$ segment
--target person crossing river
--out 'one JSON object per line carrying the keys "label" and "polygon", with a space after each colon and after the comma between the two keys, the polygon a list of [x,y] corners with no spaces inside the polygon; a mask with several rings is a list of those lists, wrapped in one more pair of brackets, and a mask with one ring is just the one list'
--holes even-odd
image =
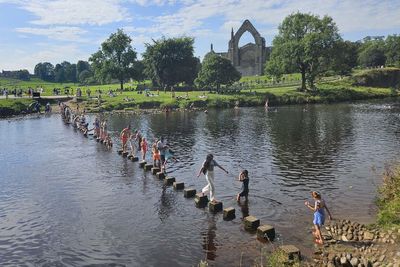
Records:
{"label": "person crossing river", "polygon": [[130,130],[131,132],[131,126],[129,125],[121,131],[120,136],[122,143],[122,147],[123,153],[125,153],[127,148],[127,143],[130,137],[131,133]]}

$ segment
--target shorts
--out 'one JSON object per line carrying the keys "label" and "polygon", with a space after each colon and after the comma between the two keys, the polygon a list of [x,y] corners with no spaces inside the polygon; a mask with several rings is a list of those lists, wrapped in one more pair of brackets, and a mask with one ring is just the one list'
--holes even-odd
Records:
{"label": "shorts", "polygon": [[160,162],[161,159],[159,154],[154,154],[153,157],[154,162],[155,160],[159,160]]}
{"label": "shorts", "polygon": [[321,226],[324,225],[325,219],[325,218],[324,214],[323,214],[319,212],[315,212],[314,214],[314,218],[313,223],[315,225]]}

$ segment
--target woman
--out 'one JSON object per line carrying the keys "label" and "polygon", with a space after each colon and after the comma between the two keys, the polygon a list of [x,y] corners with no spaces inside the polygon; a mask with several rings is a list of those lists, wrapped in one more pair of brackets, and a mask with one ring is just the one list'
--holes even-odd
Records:
{"label": "woman", "polygon": [[161,168],[161,162],[160,153],[158,149],[157,144],[158,140],[156,139],[152,146],[153,161],[153,165],[154,167],[159,166],[157,167]]}
{"label": "woman", "polygon": [[121,131],[120,136],[122,143],[122,149],[124,154],[126,152],[127,144],[128,141],[130,137],[131,132],[130,134],[130,131],[131,127],[129,124],[128,127],[125,128]]}
{"label": "woman", "polygon": [[321,194],[315,191],[314,190],[311,194],[315,202],[313,207],[307,200],[305,203],[306,206],[313,211],[314,211],[314,217],[313,222],[315,230],[313,233],[314,237],[316,238],[315,241],[318,244],[323,244],[323,238],[321,232],[321,228],[325,221],[325,214],[324,210],[328,211],[329,220],[333,220],[330,212],[325,202],[321,197]]}
{"label": "woman", "polygon": [[140,144],[142,155],[142,160],[145,161],[146,155],[148,149],[148,145],[145,138],[143,137]]}
{"label": "woman", "polygon": [[217,202],[215,198],[214,174],[214,167],[217,166],[228,174],[228,171],[226,170],[215,161],[212,154],[208,154],[197,176],[198,178],[202,172],[204,174],[206,175],[206,179],[208,183],[202,190],[203,195],[208,193],[209,190],[210,192],[210,198],[211,202]]}

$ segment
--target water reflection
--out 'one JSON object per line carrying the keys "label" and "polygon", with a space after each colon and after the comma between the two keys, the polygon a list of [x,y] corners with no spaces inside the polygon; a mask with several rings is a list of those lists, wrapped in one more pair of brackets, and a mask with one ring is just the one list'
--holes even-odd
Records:
{"label": "water reflection", "polygon": [[207,261],[208,260],[215,261],[217,256],[217,246],[216,233],[217,229],[216,222],[216,218],[213,214],[209,214],[211,215],[207,217],[207,229],[201,233],[202,237],[202,246],[206,256]]}

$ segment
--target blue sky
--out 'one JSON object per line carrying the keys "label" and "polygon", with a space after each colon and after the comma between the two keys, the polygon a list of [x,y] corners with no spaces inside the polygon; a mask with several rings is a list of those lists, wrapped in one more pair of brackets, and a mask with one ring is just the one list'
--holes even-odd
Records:
{"label": "blue sky", "polygon": [[[326,0],[322,1],[312,0],[197,0],[29,0],[0,0],[0,70],[28,69],[31,73],[36,63],[47,61],[55,64],[66,60],[73,63],[80,59],[85,60],[98,49],[102,41],[119,28],[123,28],[133,39],[132,45],[140,55],[144,50],[144,44],[161,37],[191,36],[195,38],[195,55],[201,57],[210,50],[210,43],[214,43],[214,50],[218,52],[227,52],[231,28],[237,29],[245,19],[249,19],[266,40],[267,46],[270,46],[279,24],[285,16],[294,12],[309,12],[320,16],[329,15],[335,20],[344,39],[356,41],[368,35],[400,34],[400,0]],[[244,34],[240,43],[245,44],[255,40],[248,34]]]}

